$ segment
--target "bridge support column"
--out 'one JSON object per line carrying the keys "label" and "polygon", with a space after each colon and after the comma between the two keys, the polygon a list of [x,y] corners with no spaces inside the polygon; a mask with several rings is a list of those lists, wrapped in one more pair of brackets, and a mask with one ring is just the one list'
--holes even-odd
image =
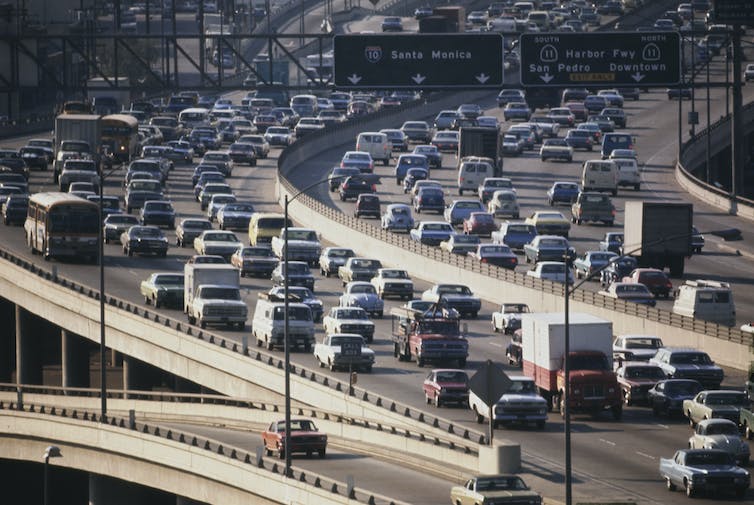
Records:
{"label": "bridge support column", "polygon": [[13,303],[4,299],[0,299],[0,321],[4,321],[5,325],[0,325],[0,382],[9,383],[13,381],[12,377],[15,366],[14,358],[16,354],[15,348],[16,342],[14,330],[15,326],[14,319],[15,315]]}
{"label": "bridge support column", "polygon": [[136,484],[100,475],[90,473],[88,482],[89,496],[89,505],[131,505],[140,503],[154,505],[175,505],[175,495]]}
{"label": "bridge support column", "polygon": [[521,454],[520,445],[508,440],[495,441],[492,446],[479,446],[479,472],[486,474],[511,473],[518,473],[521,469]]}
{"label": "bridge support column", "polygon": [[62,387],[90,387],[90,376],[88,347],[87,343],[82,337],[78,335],[63,329],[61,332],[62,368]]}
{"label": "bridge support column", "polygon": [[15,309],[16,351],[16,381],[21,384],[34,384],[39,385],[43,384],[42,349],[42,340],[33,320],[33,315],[20,306],[16,305]]}
{"label": "bridge support column", "polygon": [[123,355],[123,387],[127,390],[151,390],[155,383],[156,377],[155,368],[135,358],[129,356]]}

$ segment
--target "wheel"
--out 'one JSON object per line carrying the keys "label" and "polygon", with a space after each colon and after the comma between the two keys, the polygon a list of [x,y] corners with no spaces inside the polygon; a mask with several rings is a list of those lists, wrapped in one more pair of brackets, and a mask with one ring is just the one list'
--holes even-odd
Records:
{"label": "wheel", "polygon": [[442,402],[441,401],[439,395],[436,394],[434,398],[434,405],[437,409],[438,408],[440,407]]}
{"label": "wheel", "polygon": [[477,412],[476,407],[473,410],[476,417],[476,421],[478,424],[482,424],[484,421],[484,416],[483,416]]}
{"label": "wheel", "polygon": [[659,417],[661,413],[661,411],[658,405],[654,404],[652,406],[652,411],[654,416]]}
{"label": "wheel", "polygon": [[155,308],[160,308],[161,306],[161,304],[157,298],[154,298],[153,300],[153,304]]}
{"label": "wheel", "polygon": [[272,341],[270,340],[269,339],[266,343],[266,348],[271,351],[274,349],[274,345]]}
{"label": "wheel", "polygon": [[134,254],[132,249],[130,248],[128,248],[127,253],[128,256],[130,257],[134,256],[132,255]]}
{"label": "wheel", "polygon": [[537,429],[542,430],[544,430],[546,426],[546,421],[544,420],[540,420],[542,421],[537,421],[536,425]]}
{"label": "wheel", "polygon": [[750,426],[747,424],[745,428],[745,430],[744,435],[747,440],[751,440],[754,435]]}
{"label": "wheel", "polygon": [[619,421],[622,417],[623,407],[622,405],[618,405],[613,407],[611,409],[614,420]]}
{"label": "wheel", "polygon": [[669,477],[666,477],[666,489],[669,491],[675,491],[676,489],[675,483],[674,485]]}
{"label": "wheel", "polygon": [[695,428],[696,424],[692,419],[690,411],[686,413],[689,420],[689,424],[691,428]]}
{"label": "wheel", "polygon": [[684,480],[684,484],[686,496],[690,498],[696,496],[696,492],[693,488],[691,484],[688,480]]}
{"label": "wheel", "polygon": [[144,298],[144,300],[145,304],[149,305],[151,303],[151,299],[150,297],[145,295]]}
{"label": "wheel", "polygon": [[577,225],[581,225],[582,223],[582,219],[578,218],[577,218],[575,222]]}
{"label": "wheel", "polygon": [[319,458],[322,459],[326,457],[326,448],[323,448],[318,451]]}

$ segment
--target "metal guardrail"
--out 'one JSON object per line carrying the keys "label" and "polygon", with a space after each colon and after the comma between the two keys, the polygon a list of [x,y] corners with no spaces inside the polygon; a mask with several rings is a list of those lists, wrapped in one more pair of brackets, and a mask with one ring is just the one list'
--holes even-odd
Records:
{"label": "metal guardrail", "polygon": [[[229,446],[211,438],[199,437],[191,433],[153,423],[139,423],[123,417],[108,415],[103,418],[98,413],[81,409],[69,409],[46,405],[0,401],[0,416],[3,410],[12,410],[80,420],[98,424],[105,423],[113,427],[135,431],[144,434],[175,441],[247,464],[277,474],[283,475],[286,467],[278,461],[267,460],[263,457],[249,452],[237,447]],[[371,493],[354,486],[348,493],[348,484],[319,474],[308,472],[294,466],[290,478],[315,487],[327,490],[334,494],[346,496],[350,499],[371,505],[404,505],[405,502],[397,501],[383,495]]]}

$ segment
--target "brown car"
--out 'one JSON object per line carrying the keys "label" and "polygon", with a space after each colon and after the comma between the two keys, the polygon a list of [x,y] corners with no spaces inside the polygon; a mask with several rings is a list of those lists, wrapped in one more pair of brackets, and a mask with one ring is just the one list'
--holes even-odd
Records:
{"label": "brown car", "polygon": [[648,401],[648,391],[654,387],[658,382],[667,378],[664,372],[659,366],[642,362],[626,361],[621,363],[616,372],[618,382],[623,394],[624,402],[627,405],[642,403],[646,404]]}
{"label": "brown car", "polygon": [[673,287],[672,283],[666,273],[658,269],[650,268],[636,268],[629,275],[623,278],[623,282],[636,283],[644,284],[655,297],[669,298]]}
{"label": "brown car", "polygon": [[[317,452],[320,458],[324,458],[326,454],[327,440],[327,435],[318,431],[313,421],[306,419],[292,419],[290,423],[291,432],[290,441],[290,453],[305,453],[307,457],[311,457],[312,453]],[[266,453],[270,457],[275,451],[281,459],[285,457],[285,445],[289,439],[286,435],[285,428],[285,420],[281,420],[270,423],[270,425],[262,434],[263,441]]]}

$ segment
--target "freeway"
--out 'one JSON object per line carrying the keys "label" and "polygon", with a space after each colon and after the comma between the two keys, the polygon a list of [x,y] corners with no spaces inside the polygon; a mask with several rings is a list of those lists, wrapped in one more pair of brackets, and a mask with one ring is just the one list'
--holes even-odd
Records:
{"label": "freeway", "polygon": [[[658,479],[656,469],[657,459],[684,445],[689,431],[679,420],[655,422],[643,407],[629,407],[621,424],[579,417],[574,422],[574,465],[577,475],[575,497],[590,497],[597,488],[605,498],[637,498],[647,503],[685,503],[685,498],[678,494],[667,495]],[[673,149],[676,113],[659,92],[651,93],[629,109],[632,113],[630,127],[640,138],[639,154],[645,162],[644,174],[655,193],[681,198],[668,175]],[[414,365],[399,363],[393,359],[387,337],[389,329],[386,321],[378,321],[378,335],[374,347],[379,357],[373,375],[360,375],[359,383],[371,391],[416,406],[424,401],[419,389],[423,372]],[[552,415],[546,432],[523,430],[502,431],[502,435],[521,442],[530,483],[536,488],[554,487],[560,480],[562,453],[562,426],[558,417]],[[155,270],[179,270],[190,251],[172,247],[167,259],[127,258],[121,255],[117,245],[107,246],[107,288],[113,295],[139,302],[137,282]],[[231,181],[238,195],[253,202],[260,210],[277,209],[272,182],[275,163],[274,157],[256,167],[240,167]],[[543,199],[543,188],[555,177],[573,177],[575,166],[552,163],[545,166],[556,174],[541,174],[542,167],[537,158],[526,156],[509,171],[517,181],[521,177],[520,191],[531,205],[539,205]],[[489,334],[488,319],[493,306],[486,303],[479,318],[469,324],[472,343],[471,370],[489,356],[501,360],[506,338]],[[170,195],[182,216],[198,215],[198,205],[190,200],[190,187],[185,181],[191,167],[180,166],[171,174]],[[61,274],[95,285],[95,267],[75,264],[57,264]],[[317,294],[323,298],[327,307],[333,305],[340,290],[339,282],[318,277]],[[6,246],[28,258],[20,231],[3,228],[1,235]],[[310,174],[329,168],[346,148],[327,153],[324,159],[313,160],[306,166]],[[708,229],[733,219],[705,208],[699,225]],[[244,279],[243,284],[250,307],[258,290],[269,288],[269,281]],[[475,428],[470,412],[462,409],[443,409],[444,416]],[[33,173],[32,184],[34,190],[49,188],[49,174]],[[392,182],[379,187],[383,201],[406,196],[390,192]],[[294,362],[310,368],[317,366],[311,356],[294,354]],[[107,192],[115,192],[122,172],[118,172],[108,181]],[[726,275],[732,268],[729,255],[717,260],[728,268],[717,275]],[[740,374],[728,379],[731,385],[740,385]],[[704,260],[718,256],[718,251],[701,255]],[[602,232],[605,228],[581,227],[585,230]],[[224,333],[227,337],[240,339],[240,333]],[[428,286],[417,280],[417,292]],[[578,237],[584,244],[595,237],[586,235],[583,240]],[[745,255],[740,259],[743,265],[749,264]],[[452,166],[454,160],[446,159],[446,166]],[[175,310],[166,312],[177,317]],[[689,266],[694,267],[698,257]],[[325,190],[321,195],[329,198]]]}

